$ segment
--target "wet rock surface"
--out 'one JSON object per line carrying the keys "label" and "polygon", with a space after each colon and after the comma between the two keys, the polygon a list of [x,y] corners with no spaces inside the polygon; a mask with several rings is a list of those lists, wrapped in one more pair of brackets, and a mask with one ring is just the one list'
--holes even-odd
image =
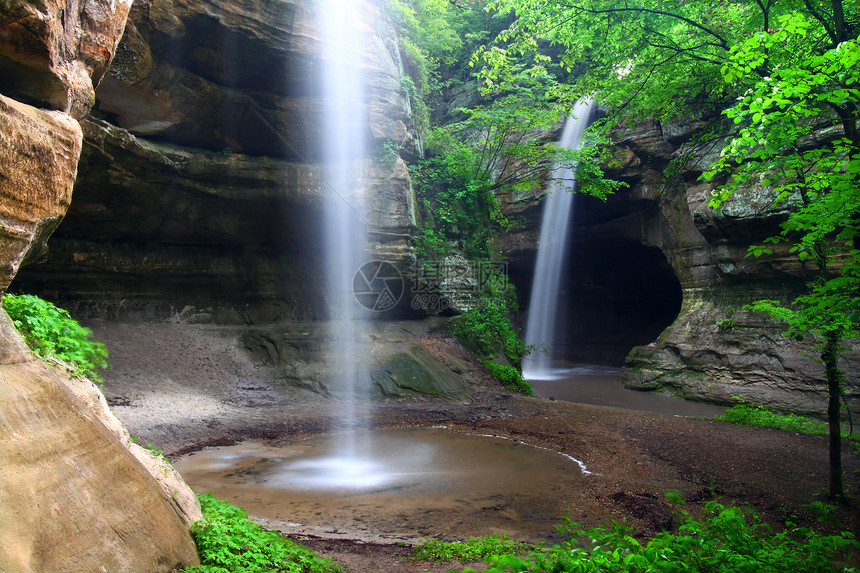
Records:
{"label": "wet rock surface", "polygon": [[[18,276],[17,289],[40,294],[83,317],[162,319],[173,317],[205,323],[262,324],[283,320],[319,320],[329,315],[329,302],[322,293],[322,204],[331,191],[320,167],[323,98],[319,78],[322,62],[331,57],[321,47],[319,7],[312,2],[296,1],[269,3],[152,0],[135,3],[117,57],[98,90],[95,111],[82,123],[85,141],[71,208],[46,254]],[[411,182],[406,165],[397,152],[414,157],[418,146],[409,98],[399,85],[406,73],[393,29],[375,6],[368,5],[361,25],[369,37],[363,59],[368,85],[364,106],[368,156],[354,167],[361,184],[354,197],[337,195],[361,214],[369,232],[364,247],[369,260],[387,260],[408,276],[415,257],[409,241],[415,222]]]}

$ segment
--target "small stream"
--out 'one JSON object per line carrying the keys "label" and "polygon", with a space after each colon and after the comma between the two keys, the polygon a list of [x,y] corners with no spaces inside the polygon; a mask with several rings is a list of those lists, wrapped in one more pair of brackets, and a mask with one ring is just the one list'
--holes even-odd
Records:
{"label": "small stream", "polygon": [[547,371],[538,379],[529,378],[536,396],[580,403],[617,407],[682,416],[694,416],[712,418],[723,413],[725,407],[647,392],[628,389],[618,383],[624,368],[594,365],[578,364],[556,365]]}

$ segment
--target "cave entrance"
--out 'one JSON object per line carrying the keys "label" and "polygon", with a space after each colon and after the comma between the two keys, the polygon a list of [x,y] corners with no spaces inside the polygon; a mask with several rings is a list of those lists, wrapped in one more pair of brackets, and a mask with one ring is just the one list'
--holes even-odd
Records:
{"label": "cave entrance", "polygon": [[560,359],[572,362],[623,366],[625,357],[633,347],[652,342],[678,316],[682,301],[681,286],[661,250],[630,239],[574,237],[570,247],[560,298],[560,323],[556,335],[556,351]]}
{"label": "cave entrance", "polygon": [[[613,366],[622,366],[626,356],[633,347],[653,342],[664,329],[674,321],[680,311],[682,300],[681,286],[660,248],[646,246],[639,240],[629,237],[613,237],[606,233],[597,234],[587,231],[575,234],[570,241],[560,294],[555,337],[555,359],[564,362]],[[534,258],[521,258],[510,261],[510,278],[517,287],[521,310],[528,312]],[[522,328],[525,323],[525,314],[521,314],[519,322]]]}

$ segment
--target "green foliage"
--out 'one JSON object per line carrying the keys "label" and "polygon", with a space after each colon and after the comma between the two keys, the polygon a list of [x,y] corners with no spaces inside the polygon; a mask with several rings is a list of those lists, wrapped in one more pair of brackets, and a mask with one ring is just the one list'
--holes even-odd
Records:
{"label": "green foliage", "polygon": [[432,540],[414,548],[413,556],[417,559],[429,561],[459,561],[463,563],[484,559],[493,555],[508,554],[518,555],[530,552],[533,548],[531,544],[510,540],[507,536],[497,537],[492,535],[478,539],[472,539],[465,542],[448,542],[437,540]]}
{"label": "green foliage", "polygon": [[[860,170],[860,145],[854,124],[845,123],[843,134],[825,138],[816,144],[803,144],[814,140],[815,133],[833,122],[835,108],[837,116],[855,114],[860,98],[860,45],[855,39],[819,54],[800,49],[811,25],[801,14],[794,14],[780,19],[781,29],[774,34],[756,35],[734,52],[724,71],[727,78],[733,78],[749,66],[747,62],[771,58],[776,46],[797,46],[804,57],[796,58],[792,66],[774,70],[771,75],[759,79],[740,101],[725,112],[740,128],[706,177],[711,178],[728,173],[731,177],[710,202],[717,209],[743,186],[759,185],[770,192],[774,205],[788,209],[790,214],[778,236],[768,239],[769,243],[790,242],[792,251],[803,261],[807,260],[818,265],[821,275],[809,283],[810,290],[787,307],[775,301],[761,301],[754,307],[788,323],[787,335],[801,339],[807,332],[823,338],[829,332],[840,338],[855,335],[860,324],[860,261],[854,243],[860,232],[860,188],[857,183],[857,174]],[[757,245],[749,249],[752,256],[768,255],[773,249]],[[836,262],[841,269],[838,275],[830,272]]]}
{"label": "green foliage", "polygon": [[202,565],[182,570],[186,573],[333,573],[341,571],[337,565],[275,532],[266,530],[259,525],[248,520],[247,513],[242,509],[215,498],[210,494],[198,495],[203,511],[203,518],[191,526],[191,533],[197,545]]}
{"label": "green foliage", "polygon": [[[721,131],[715,131],[711,141],[724,142],[721,154],[703,178],[720,183],[709,204],[717,209],[742,189],[772,196],[772,205],[788,213],[780,234],[765,243],[787,242],[792,253],[816,266],[806,293],[788,305],[763,300],[759,307],[773,316],[787,321],[787,336],[799,339],[809,334],[822,352],[829,392],[831,496],[842,497],[839,433],[839,386],[844,376],[837,361],[845,339],[860,334],[860,153],[860,133],[857,123],[860,106],[860,48],[856,2],[804,0],[758,0],[754,2],[637,0],[620,4],[612,0],[495,0],[489,5],[499,13],[513,13],[517,21],[477,54],[485,89],[500,92],[515,90],[524,76],[564,78],[548,90],[548,99],[566,101],[588,96],[600,102],[607,113],[605,129],[626,128],[632,120],[725,116]],[[756,245],[749,252],[756,257],[771,254],[771,247]]]}
{"label": "green foliage", "polygon": [[533,395],[533,389],[530,383],[524,379],[521,372],[515,367],[508,365],[497,364],[489,360],[484,360],[482,363],[486,369],[510,391],[517,392],[528,395]]}
{"label": "green foliage", "polygon": [[[825,536],[787,522],[784,531],[776,532],[753,511],[711,501],[705,505],[703,519],[695,519],[683,512],[683,522],[677,533],[663,532],[644,544],[631,535],[632,531],[623,524],[612,522],[610,526],[580,530],[578,525],[567,518],[559,529],[571,537],[563,544],[542,548],[525,557],[508,554],[488,557],[486,573],[520,572],[585,573],[621,572],[640,573],[673,573],[677,572],[718,573],[744,572],[795,573],[854,572],[855,568],[834,564],[836,560],[859,546],[850,532]],[[475,573],[471,568],[463,571]]]}
{"label": "green foliage", "polygon": [[579,191],[603,198],[627,184],[605,178],[599,164],[605,160],[608,141],[603,132],[592,126],[579,149],[561,149],[553,142],[542,142],[536,139],[537,134],[559,125],[569,115],[570,103],[553,97],[556,80],[546,71],[539,73],[521,72],[511,73],[505,90],[485,90],[485,95],[493,97],[490,103],[469,109],[460,109],[467,119],[448,127],[459,134],[463,140],[469,140],[479,156],[475,177],[492,180],[494,189],[534,190],[545,187],[551,180],[546,177],[550,166],[565,166],[576,172]]}
{"label": "green foliage", "polygon": [[[729,408],[722,414],[713,419],[740,425],[777,429],[794,433],[824,436],[828,435],[828,428],[827,423],[796,414],[782,414],[774,412],[764,406],[742,402]],[[860,441],[860,435],[851,434],[847,431],[843,431],[843,437],[850,438]]]}
{"label": "green foliage", "polygon": [[386,169],[391,169],[395,166],[402,147],[395,143],[389,139],[383,141],[381,148],[378,153],[376,159],[379,164]]}
{"label": "green foliage", "polygon": [[441,257],[448,253],[449,244],[454,243],[468,256],[479,257],[487,255],[487,244],[493,229],[493,212],[498,210],[489,177],[480,170],[480,159],[473,148],[460,141],[447,128],[435,128],[428,134],[426,159],[411,167],[411,173],[419,203],[422,233],[418,241],[419,255],[428,259]]}
{"label": "green foliage", "polygon": [[512,327],[509,317],[517,308],[515,289],[508,281],[506,276],[496,276],[488,279],[478,304],[472,309],[450,321],[448,327],[452,334],[468,349],[483,360],[488,360],[496,356],[505,356],[512,364],[519,365],[521,360],[530,350],[519,337],[519,332]]}
{"label": "green foliage", "polygon": [[405,56],[411,72],[410,76],[401,78],[401,87],[410,98],[417,126],[422,132],[429,127],[429,110],[425,101],[438,91],[440,84],[438,79],[440,68],[452,66],[458,59],[458,55],[463,45],[457,25],[459,15],[447,0],[386,0],[386,9],[398,32],[401,51]]}
{"label": "green foliage", "polygon": [[732,330],[736,327],[735,322],[733,317],[735,310],[733,307],[728,307],[726,310],[726,316],[716,322],[717,326],[720,331]]}
{"label": "green foliage", "polygon": [[27,343],[34,352],[44,358],[54,357],[68,364],[74,369],[75,375],[85,376],[96,382],[103,381],[98,370],[109,367],[107,349],[103,343],[91,340],[92,332],[87,328],[83,327],[64,310],[34,295],[14,295],[6,292],[2,299],[2,305],[18,330],[22,333]]}
{"label": "green foliage", "polygon": [[[755,34],[735,46],[721,70],[726,82],[743,81],[748,87],[738,101],[724,112],[736,128],[718,160],[703,177],[728,179],[713,195],[709,204],[718,209],[743,188],[753,187],[771,195],[773,205],[789,212],[779,234],[764,241],[770,244],[787,243],[802,262],[812,263],[817,274],[807,284],[807,292],[788,304],[770,300],[757,301],[751,307],[787,324],[786,336],[800,340],[809,336],[820,350],[829,392],[828,416],[830,423],[830,496],[843,498],[839,412],[840,386],[844,377],[837,358],[844,350],[843,339],[860,334],[860,250],[856,249],[860,235],[860,135],[856,126],[860,104],[860,41],[849,39],[842,12],[842,2],[835,0],[832,24],[820,14],[788,13],[777,18],[779,28]],[[773,252],[770,247],[755,245],[748,254],[762,257]]]}

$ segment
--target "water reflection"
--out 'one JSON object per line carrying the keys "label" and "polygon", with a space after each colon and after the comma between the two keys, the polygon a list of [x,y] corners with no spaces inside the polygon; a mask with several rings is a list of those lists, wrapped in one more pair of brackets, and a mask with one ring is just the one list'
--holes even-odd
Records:
{"label": "water reflection", "polygon": [[[176,463],[177,468],[195,491],[208,492],[246,509],[249,514],[285,531],[319,534],[344,531],[361,537],[363,530],[393,534],[454,534],[458,527],[469,527],[468,535],[506,534],[540,538],[551,532],[563,509],[555,497],[574,491],[584,475],[576,460],[554,452],[529,447],[501,438],[470,436],[440,429],[374,431],[372,440],[358,440],[372,445],[372,450],[358,458],[337,456],[335,437],[325,436],[278,446],[254,442],[204,450]],[[462,516],[463,523],[451,523],[451,515]]]}
{"label": "water reflection", "polygon": [[711,418],[724,412],[724,407],[652,393],[627,389],[618,383],[623,372],[623,368],[594,365],[580,365],[554,367],[545,371],[538,377],[529,377],[536,396],[573,402],[616,407],[684,416],[698,416]]}

